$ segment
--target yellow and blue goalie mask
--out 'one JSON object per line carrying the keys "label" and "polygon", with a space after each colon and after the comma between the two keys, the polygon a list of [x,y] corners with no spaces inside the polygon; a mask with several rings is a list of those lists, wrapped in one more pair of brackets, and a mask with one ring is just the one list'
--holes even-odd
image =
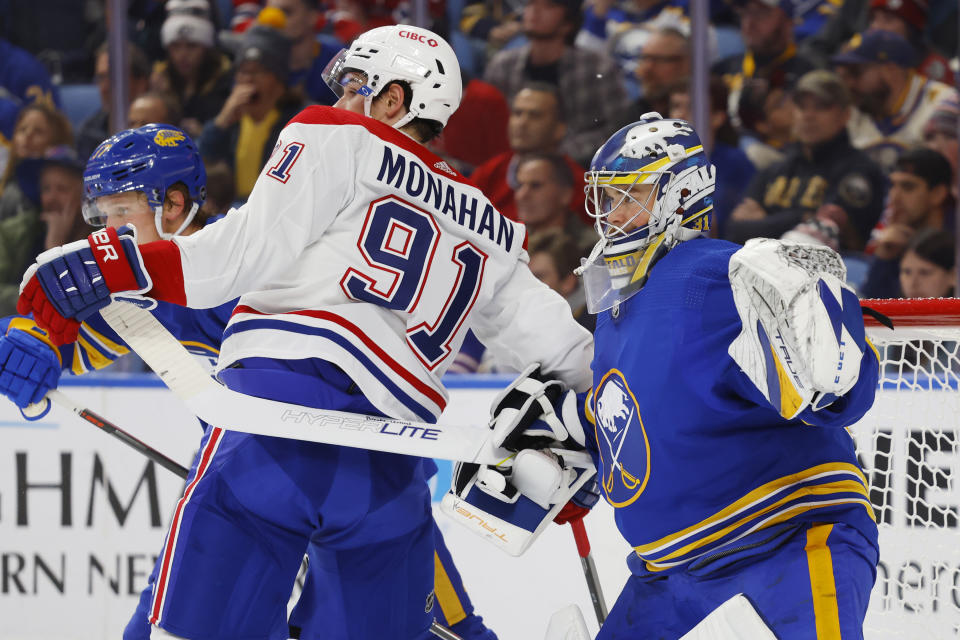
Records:
{"label": "yellow and blue goalie mask", "polygon": [[619,130],[597,151],[585,176],[587,212],[594,220],[600,239],[579,270],[583,278],[589,313],[598,313],[624,301],[641,289],[653,264],[678,243],[709,232],[715,183],[715,170],[708,160],[699,137],[688,122],[676,119],[664,119],[657,113],[647,113],[638,121]]}

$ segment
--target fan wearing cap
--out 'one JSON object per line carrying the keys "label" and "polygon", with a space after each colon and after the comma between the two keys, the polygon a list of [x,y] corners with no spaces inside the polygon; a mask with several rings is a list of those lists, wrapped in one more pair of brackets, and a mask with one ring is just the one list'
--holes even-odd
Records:
{"label": "fan wearing cap", "polygon": [[193,137],[198,136],[204,123],[214,117],[229,94],[231,85],[231,67],[229,59],[216,48],[214,27],[206,0],[171,0],[166,4],[167,16],[161,29],[161,41],[167,58],[156,63],[151,79],[151,88],[175,95],[181,106],[183,120],[179,123]]}
{"label": "fan wearing cap", "polygon": [[301,96],[289,88],[288,81],[291,42],[281,30],[264,22],[277,23],[277,9],[264,9],[258,18],[258,22],[244,32],[234,59],[235,69],[234,84],[229,96],[214,119],[206,124],[199,140],[200,151],[208,163],[222,161],[234,171],[236,194],[239,200],[246,200],[283,127],[303,107]]}
{"label": "fan wearing cap", "polygon": [[955,200],[960,200],[960,183],[958,183],[958,157],[960,157],[960,142],[958,142],[958,133],[960,133],[960,102],[950,102],[944,104],[935,111],[925,126],[923,134],[925,146],[943,155],[950,163],[952,170],[952,193]]}
{"label": "fan wearing cap", "polygon": [[953,86],[953,76],[947,58],[932,48],[924,38],[924,32],[927,22],[929,8],[927,0],[871,0],[870,4],[868,29],[884,30],[894,32],[907,39],[919,54],[921,59],[917,65],[918,72],[927,77]]}
{"label": "fan wearing cap", "polygon": [[795,86],[792,96],[795,111],[794,132],[797,143],[788,149],[785,159],[758,173],[748,188],[743,202],[734,209],[725,233],[727,239],[742,243],[754,237],[778,238],[801,223],[818,223],[830,227],[832,249],[861,251],[880,215],[885,179],[878,166],[863,153],[852,146],[846,128],[851,110],[849,93],[838,77],[829,71],[817,70],[804,75]]}
{"label": "fan wearing cap", "polygon": [[734,0],[734,5],[740,18],[740,33],[746,49],[745,53],[726,58],[715,65],[714,71],[721,74],[731,90],[731,109],[734,114],[739,103],[739,95],[745,82],[755,78],[768,80],[772,84],[789,87],[803,74],[816,68],[813,62],[798,51],[794,34],[794,0]]}
{"label": "fan wearing cap", "polygon": [[958,100],[957,93],[952,87],[923,76],[915,71],[916,52],[907,40],[897,33],[880,30],[869,30],[852,38],[843,51],[831,59],[837,72],[850,90],[857,110],[852,117],[849,128],[853,145],[864,150],[889,173],[901,151],[921,144],[924,126],[936,110],[945,102]]}

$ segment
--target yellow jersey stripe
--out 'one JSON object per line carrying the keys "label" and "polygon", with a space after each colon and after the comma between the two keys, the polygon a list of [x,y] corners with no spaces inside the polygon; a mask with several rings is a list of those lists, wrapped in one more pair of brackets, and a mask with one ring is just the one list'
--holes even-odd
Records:
{"label": "yellow jersey stripe", "polygon": [[823,464],[767,482],[726,507],[719,512],[689,527],[647,544],[637,546],[636,550],[642,555],[652,553],[663,547],[668,546],[686,537],[695,535],[699,531],[716,523],[734,516],[758,502],[766,499],[776,492],[796,484],[811,480],[822,474],[824,476],[837,473],[852,474],[861,481],[864,489],[869,485],[858,466],[852,464],[836,462]]}
{"label": "yellow jersey stripe", "polygon": [[776,514],[770,518],[759,523],[728,543],[676,562],[658,563],[644,560],[647,569],[653,572],[663,571],[689,562],[709,553],[721,550],[743,537],[752,533],[787,521],[799,515],[816,509],[844,504],[858,504],[873,512],[870,504],[864,500],[848,499],[841,499],[812,504],[804,503],[790,508]]}
{"label": "yellow jersey stripe", "polygon": [[215,355],[219,355],[219,350],[207,344],[200,342],[195,341],[181,340],[181,344],[188,348],[193,347],[204,351],[209,352]]}
{"label": "yellow jersey stripe", "polygon": [[83,336],[79,336],[75,348],[78,350],[83,349],[91,366],[96,370],[104,368],[115,362],[115,358],[110,358],[102,353]]}
{"label": "yellow jersey stripe", "polygon": [[833,527],[832,523],[811,527],[807,532],[806,552],[812,592],[817,640],[841,640],[841,635],[836,590],[831,551],[826,543]]}
{"label": "yellow jersey stripe", "polygon": [[81,330],[87,333],[98,342],[99,342],[108,350],[114,352],[115,355],[120,356],[129,353],[129,349],[125,346],[106,337],[106,336],[95,330],[88,323],[82,323]]}
{"label": "yellow jersey stripe", "polygon": [[797,409],[802,405],[803,400],[784,368],[777,353],[772,343],[768,345],[772,354],[779,383],[780,395],[780,403],[779,411],[781,416],[788,419],[792,419],[798,413]]}
{"label": "yellow jersey stripe", "polygon": [[[864,496],[864,501],[869,505],[869,499],[865,488],[856,481],[851,480],[800,488],[796,490],[777,501],[702,538],[698,538],[694,541],[661,557],[656,557],[655,562],[659,563],[686,555],[695,549],[710,545],[735,530],[767,514],[778,511],[783,506],[790,502],[806,496],[828,496],[835,493],[857,493]],[[824,501],[819,501],[821,505]]]}
{"label": "yellow jersey stripe", "polygon": [[466,613],[461,602],[437,553],[434,553],[435,571],[435,587],[436,599],[447,622],[448,626],[454,625],[466,618]]}

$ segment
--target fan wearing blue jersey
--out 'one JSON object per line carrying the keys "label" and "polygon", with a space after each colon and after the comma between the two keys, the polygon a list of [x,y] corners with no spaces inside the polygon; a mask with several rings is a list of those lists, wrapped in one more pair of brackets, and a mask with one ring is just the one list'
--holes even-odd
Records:
{"label": "fan wearing blue jersey", "polygon": [[872,405],[878,380],[877,356],[866,340],[859,301],[846,283],[842,260],[828,247],[756,239],[742,246],[703,237],[710,226],[715,172],[691,124],[650,113],[614,134],[594,156],[588,176],[588,208],[602,237],[582,270],[591,312],[597,314],[592,394],[578,413],[530,402],[533,413],[502,412],[494,422],[495,439],[518,447],[550,433],[555,444],[578,440],[593,452],[604,497],[614,509],[617,527],[634,550],[627,562],[632,573],[597,637],[602,640],[652,638],[693,640],[859,638],[878,562],[877,532],[866,480],[845,427],[857,421]]}
{"label": "fan wearing blue jersey", "polygon": [[[183,131],[170,125],[151,124],[119,133],[100,145],[89,160],[84,175],[86,202],[83,210],[86,221],[94,226],[133,227],[138,243],[193,234],[208,221],[197,215],[206,195],[206,174],[195,145]],[[62,369],[77,374],[106,367],[130,349],[97,313],[82,322],[77,340],[57,348],[30,318],[16,317],[5,319],[6,334],[0,340],[0,391],[20,407],[40,401],[46,392],[57,387]],[[192,309],[160,301],[152,311],[165,327],[193,354],[215,365],[223,333],[236,302],[232,301],[212,309]],[[453,627],[464,640],[495,640],[495,635],[485,628],[480,617],[476,616],[453,561],[445,547],[438,527],[434,530],[437,543],[439,621]],[[303,638],[313,637],[339,613],[338,599],[330,594],[338,588],[324,576],[321,550],[311,547],[314,570],[307,574],[305,591],[290,621]],[[155,570],[124,636],[128,640],[151,637],[148,616]],[[433,462],[426,462],[434,473]]]}
{"label": "fan wearing blue jersey", "polygon": [[[423,145],[441,131],[461,99],[459,66],[451,46],[433,32],[402,24],[367,31],[332,61],[324,77],[339,96],[335,107],[309,107],[286,125],[245,206],[196,234],[137,245],[110,229],[91,235],[86,247],[65,247],[41,257],[25,276],[20,309],[33,312],[55,343],[70,337],[78,324],[110,302],[112,294],[141,295],[194,308],[212,307],[241,296],[224,333],[216,377],[239,393],[320,408],[435,422],[448,400],[442,377],[470,329],[513,367],[538,359],[544,372],[579,390],[588,389],[592,339],[572,318],[568,304],[534,277],[528,268],[523,227],[501,216],[480,191]],[[313,544],[324,551],[313,568],[328,576],[338,613],[323,617],[305,639],[427,638],[435,612],[434,566],[439,552],[423,460],[408,456],[241,433],[213,424],[206,431],[156,565],[157,577],[149,607],[150,637],[287,639],[286,601],[304,553]]]}

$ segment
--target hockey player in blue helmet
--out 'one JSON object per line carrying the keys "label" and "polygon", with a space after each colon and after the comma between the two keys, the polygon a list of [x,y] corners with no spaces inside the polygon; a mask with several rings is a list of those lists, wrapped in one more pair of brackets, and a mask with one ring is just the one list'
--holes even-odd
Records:
{"label": "hockey player in blue helmet", "polygon": [[[82,214],[92,226],[118,226],[128,223],[135,227],[140,243],[187,234],[206,196],[206,172],[196,145],[185,132],[176,127],[162,124],[150,124],[120,132],[99,145],[89,159],[84,174],[85,201]],[[204,225],[198,221],[193,231]],[[153,226],[146,224],[148,215]]]}
{"label": "hockey player in blue helmet", "polygon": [[712,197],[715,185],[715,169],[708,159],[700,139],[688,122],[674,119],[663,120],[657,113],[647,113],[637,122],[620,129],[596,152],[586,177],[586,207],[601,237],[583,270],[590,313],[598,313],[628,298],[643,286],[653,265],[678,243],[709,232],[713,204]]}
{"label": "hockey player in blue helmet", "polygon": [[845,283],[845,269],[838,255],[827,247],[756,238],[744,246],[702,237],[709,228],[715,173],[691,124],[650,113],[614,134],[598,151],[587,174],[588,206],[601,238],[582,270],[591,310],[597,314],[592,392],[573,413],[567,394],[552,404],[538,401],[547,385],[529,377],[515,383],[514,411],[494,411],[494,444],[511,443],[512,448],[542,448],[546,429],[552,432],[552,446],[585,446],[594,456],[604,498],[614,508],[617,527],[635,552],[627,559],[631,575],[598,635],[598,640],[658,637],[692,640],[860,638],[878,560],[877,531],[866,480],[845,427],[859,420],[873,403],[878,377],[877,354],[867,346],[858,298]]}

